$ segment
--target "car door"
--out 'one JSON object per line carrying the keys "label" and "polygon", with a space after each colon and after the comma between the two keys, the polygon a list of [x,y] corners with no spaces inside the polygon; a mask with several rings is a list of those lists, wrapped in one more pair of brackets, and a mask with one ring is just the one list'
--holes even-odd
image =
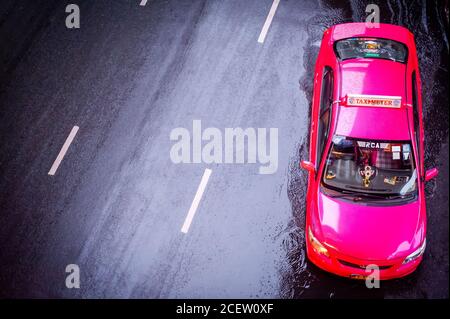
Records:
{"label": "car door", "polygon": [[415,141],[417,154],[418,163],[416,164],[418,171],[420,177],[423,178],[424,174],[424,167],[423,163],[424,151],[424,141],[422,119],[422,108],[421,108],[419,79],[418,78],[415,69],[412,73],[412,99],[413,115],[414,135],[413,137]]}
{"label": "car door", "polygon": [[[332,114],[333,96],[334,75],[332,67],[325,66],[322,73],[322,77],[319,102],[316,120],[317,126],[315,142],[315,161],[316,171],[319,172],[321,163],[323,159],[330,132],[330,126]],[[320,174],[316,174],[317,178]]]}

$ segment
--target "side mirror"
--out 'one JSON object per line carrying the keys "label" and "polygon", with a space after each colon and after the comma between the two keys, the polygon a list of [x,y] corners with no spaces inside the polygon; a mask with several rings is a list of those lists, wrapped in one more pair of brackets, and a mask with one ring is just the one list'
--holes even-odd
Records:
{"label": "side mirror", "polygon": [[301,165],[300,163],[301,168],[302,168],[313,174],[315,174],[315,168],[314,164],[308,161],[301,161]]}
{"label": "side mirror", "polygon": [[425,181],[429,181],[436,177],[438,174],[438,170],[437,168],[433,168],[428,170],[427,170],[425,174]]}

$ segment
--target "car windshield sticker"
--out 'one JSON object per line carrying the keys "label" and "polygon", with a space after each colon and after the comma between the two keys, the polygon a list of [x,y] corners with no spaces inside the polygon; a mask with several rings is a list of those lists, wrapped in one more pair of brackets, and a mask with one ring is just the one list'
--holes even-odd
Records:
{"label": "car windshield sticker", "polygon": [[401,108],[401,96],[388,96],[370,95],[348,94],[347,97],[347,106],[364,106],[373,107],[396,108]]}
{"label": "car windshield sticker", "polygon": [[401,146],[399,145],[392,145],[391,149],[392,153],[392,159],[395,160],[400,160],[401,156],[400,158]]}
{"label": "car windshield sticker", "polygon": [[368,141],[357,141],[359,147],[364,148],[384,149],[386,149],[388,146],[389,148],[389,143],[372,142]]}
{"label": "car windshield sticker", "polygon": [[403,160],[409,160],[410,152],[410,145],[408,144],[403,144],[402,146],[403,156]]}

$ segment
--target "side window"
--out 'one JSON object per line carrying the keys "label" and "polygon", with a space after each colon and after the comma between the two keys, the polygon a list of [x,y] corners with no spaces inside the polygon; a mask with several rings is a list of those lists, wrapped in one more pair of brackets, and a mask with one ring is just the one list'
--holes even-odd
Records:
{"label": "side window", "polygon": [[333,73],[331,67],[325,67],[323,72],[323,76],[320,99],[319,119],[318,124],[317,154],[317,168],[321,161],[326,143],[328,138],[331,115],[333,99]]}
{"label": "side window", "polygon": [[416,72],[414,71],[412,75],[412,91],[413,113],[414,129],[417,148],[419,155],[419,161],[420,159],[421,147],[422,147],[420,143],[420,115],[418,107],[418,99],[417,92],[418,88],[417,87]]}

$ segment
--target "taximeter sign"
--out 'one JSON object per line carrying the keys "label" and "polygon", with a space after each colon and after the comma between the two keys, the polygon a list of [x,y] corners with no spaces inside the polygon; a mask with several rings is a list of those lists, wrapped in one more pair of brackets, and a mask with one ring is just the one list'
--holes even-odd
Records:
{"label": "taximeter sign", "polygon": [[376,107],[397,108],[401,108],[401,97],[397,96],[391,96],[361,95],[357,95],[349,94],[346,99],[347,106],[363,106]]}

